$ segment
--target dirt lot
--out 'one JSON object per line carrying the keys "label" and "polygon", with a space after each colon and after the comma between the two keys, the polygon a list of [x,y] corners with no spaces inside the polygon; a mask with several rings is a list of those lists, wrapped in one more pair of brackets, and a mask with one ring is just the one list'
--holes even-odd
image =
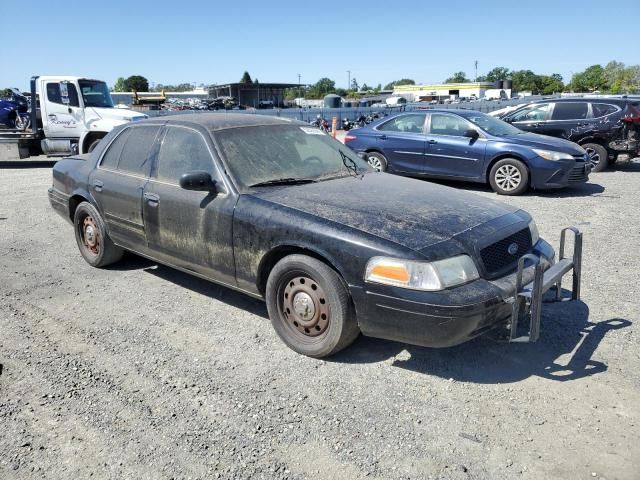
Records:
{"label": "dirt lot", "polygon": [[[447,350],[431,350],[361,337],[351,348],[326,362],[302,357],[285,348],[272,330],[263,304],[235,292],[132,256],[111,269],[95,270],[86,264],[76,249],[71,226],[51,211],[46,193],[51,169],[0,169],[0,479],[150,478],[381,479],[427,478],[478,479],[640,479],[640,339],[634,324],[638,321],[640,225],[638,192],[640,163],[593,176],[590,184],[554,194],[535,194],[501,200],[527,209],[537,219],[541,235],[557,246],[561,226],[576,224],[585,231],[583,302],[545,305],[540,342],[528,345],[504,345],[481,339]],[[488,189],[465,186],[486,197],[496,197]]]}

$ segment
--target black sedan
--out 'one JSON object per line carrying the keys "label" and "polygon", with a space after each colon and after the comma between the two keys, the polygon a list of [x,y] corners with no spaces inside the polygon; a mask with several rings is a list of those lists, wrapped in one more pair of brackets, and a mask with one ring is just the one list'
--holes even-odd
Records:
{"label": "black sedan", "polygon": [[[48,193],[52,207],[73,225],[79,250],[88,263],[99,268],[118,261],[126,250],[266,300],[271,323],[282,340],[295,351],[314,357],[328,356],[348,346],[359,334],[433,347],[454,346],[509,321],[516,289],[518,258],[527,253],[544,270],[554,262],[554,249],[539,236],[531,216],[522,210],[447,187],[376,172],[350,150],[317,129],[301,123],[273,117],[238,114],[176,115],[120,126],[107,135],[92,154],[63,159],[53,167],[53,184]],[[533,278],[533,268],[522,270],[525,284]]]}

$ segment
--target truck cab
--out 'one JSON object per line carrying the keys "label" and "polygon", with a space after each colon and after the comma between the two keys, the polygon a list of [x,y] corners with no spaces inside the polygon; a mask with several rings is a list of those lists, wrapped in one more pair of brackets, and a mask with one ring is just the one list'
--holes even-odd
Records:
{"label": "truck cab", "polygon": [[39,108],[32,112],[32,127],[35,134],[40,127],[40,148],[46,155],[65,155],[91,152],[102,138],[115,127],[124,123],[145,119],[148,116],[129,109],[115,108],[107,85],[104,81],[81,77],[69,76],[40,76],[31,78],[31,89],[39,100]]}

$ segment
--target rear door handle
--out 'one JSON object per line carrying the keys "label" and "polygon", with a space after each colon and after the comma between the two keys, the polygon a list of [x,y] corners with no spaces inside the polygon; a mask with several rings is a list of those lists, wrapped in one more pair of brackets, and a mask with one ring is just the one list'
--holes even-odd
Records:
{"label": "rear door handle", "polygon": [[94,189],[99,192],[102,191],[104,184],[101,180],[94,180]]}
{"label": "rear door handle", "polygon": [[439,143],[435,140],[431,139],[426,142],[431,145]]}
{"label": "rear door handle", "polygon": [[149,193],[144,193],[144,199],[150,204],[154,206],[158,204],[160,199],[160,198],[157,194]]}

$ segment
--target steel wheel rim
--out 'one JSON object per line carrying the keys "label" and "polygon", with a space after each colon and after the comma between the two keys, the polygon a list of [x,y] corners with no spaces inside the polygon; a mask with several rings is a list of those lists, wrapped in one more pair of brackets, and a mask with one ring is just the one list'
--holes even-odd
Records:
{"label": "steel wheel rim", "polygon": [[98,226],[94,220],[89,214],[83,220],[80,229],[82,242],[86,251],[95,256],[99,255],[100,252],[101,242]]}
{"label": "steel wheel rim", "polygon": [[501,165],[497,170],[494,177],[497,185],[502,189],[506,191],[512,191],[516,189],[520,184],[522,180],[522,176],[518,168],[512,165]]}
{"label": "steel wheel rim", "polygon": [[585,149],[588,155],[589,159],[590,162],[592,166],[597,166],[600,162],[601,161],[600,156],[597,152],[597,151],[591,148],[586,148],[588,149]]}
{"label": "steel wheel rim", "polygon": [[302,336],[308,338],[318,337],[326,331],[330,322],[330,310],[326,294],[318,282],[301,273],[289,279],[280,290],[279,308],[281,316],[288,328]]}
{"label": "steel wheel rim", "polygon": [[382,171],[382,163],[380,159],[378,157],[374,156],[369,156],[367,159],[370,166],[377,171]]}

